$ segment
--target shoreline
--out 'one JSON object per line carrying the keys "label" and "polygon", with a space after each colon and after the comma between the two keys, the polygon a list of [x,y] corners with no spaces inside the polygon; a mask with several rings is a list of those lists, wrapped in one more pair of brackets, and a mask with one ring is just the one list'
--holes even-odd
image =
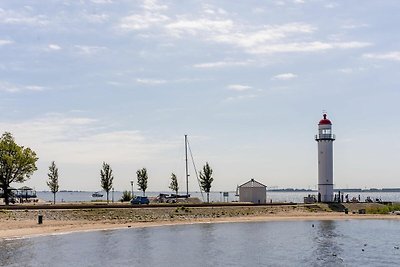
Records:
{"label": "shoreline", "polygon": [[[76,210],[53,211],[44,214],[43,224],[38,224],[37,219],[37,215],[40,211],[12,211],[14,217],[10,216],[7,218],[0,216],[0,239],[7,240],[12,239],[37,237],[42,236],[108,230],[113,230],[133,228],[154,227],[211,223],[231,223],[254,222],[301,221],[340,220],[400,220],[400,216],[392,214],[345,214],[341,212],[323,211],[309,211],[293,207],[290,209],[283,207],[264,209],[253,207],[233,217],[229,212],[234,212],[225,208],[212,208],[195,210],[172,216],[171,212],[175,213],[181,212],[170,208],[161,209],[159,213],[155,215],[155,210],[151,208],[142,209],[145,215],[152,215],[149,217],[138,216],[135,212],[133,216],[137,216],[137,220],[132,220],[132,215],[123,217],[111,210],[94,211],[90,211],[90,216],[98,216],[94,218],[86,218]],[[125,209],[123,215],[129,215],[133,213],[127,213]],[[202,217],[196,217],[199,213],[205,215]],[[107,217],[111,212],[111,220]],[[226,216],[220,216],[220,214],[229,214]],[[53,217],[56,215],[60,217]]]}

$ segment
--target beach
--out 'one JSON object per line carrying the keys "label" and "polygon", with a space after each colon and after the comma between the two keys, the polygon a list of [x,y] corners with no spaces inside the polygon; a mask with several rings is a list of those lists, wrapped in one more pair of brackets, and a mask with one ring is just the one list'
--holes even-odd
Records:
{"label": "beach", "polygon": [[[0,210],[0,238],[12,238],[27,237],[85,231],[91,231],[111,229],[146,227],[169,225],[205,223],[221,223],[271,221],[304,220],[337,220],[360,219],[388,219],[399,220],[400,216],[392,214],[358,214],[355,210],[366,205],[358,204],[349,207],[349,214],[330,210],[326,204],[310,205],[299,205],[252,206],[197,207],[162,207],[152,208],[151,206],[137,209],[123,208],[79,209],[13,210]],[[38,224],[38,215],[43,216],[43,224]]]}

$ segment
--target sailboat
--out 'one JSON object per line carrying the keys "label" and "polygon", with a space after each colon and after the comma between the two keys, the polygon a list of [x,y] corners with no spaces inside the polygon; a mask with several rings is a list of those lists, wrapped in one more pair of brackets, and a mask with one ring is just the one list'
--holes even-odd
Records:
{"label": "sailboat", "polygon": [[186,197],[188,198],[190,197],[189,190],[189,177],[188,158],[188,151],[190,154],[193,165],[194,170],[196,174],[196,176],[200,190],[201,195],[204,202],[204,199],[203,192],[200,185],[200,181],[198,175],[192,152],[190,146],[187,135],[185,135],[185,140],[184,138],[185,144],[185,168],[186,186]]}

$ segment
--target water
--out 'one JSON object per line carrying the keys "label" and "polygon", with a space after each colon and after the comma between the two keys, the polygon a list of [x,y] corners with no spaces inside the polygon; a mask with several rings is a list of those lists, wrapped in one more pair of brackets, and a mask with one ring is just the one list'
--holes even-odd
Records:
{"label": "water", "polygon": [[400,245],[400,220],[355,220],[333,221],[298,221],[204,224],[185,225],[99,231],[9,240],[0,240],[0,266],[337,266],[398,266],[400,259],[400,250],[395,248]]}
{"label": "water", "polygon": [[[317,195],[317,192],[275,192],[267,191],[267,202],[288,202],[301,203],[303,202],[303,198],[309,194]],[[359,194],[362,202],[369,196],[372,200],[377,198],[385,201],[400,202],[400,192],[346,192],[345,195],[349,193],[349,199],[355,197],[358,198]],[[74,202],[98,200],[106,200],[106,195],[103,191],[104,196],[101,198],[92,198],[92,192],[88,192],[82,191],[80,192],[58,192],[56,195],[56,201],[60,202],[64,201],[69,202]],[[229,192],[229,198],[224,198],[221,192],[210,192],[210,201],[215,202],[230,201],[237,201],[238,197],[235,196],[235,192]],[[38,198],[48,201],[53,201],[53,194],[50,192],[39,191],[37,194]],[[117,201],[122,198],[122,192],[118,191],[114,191],[114,200]],[[197,197],[202,200],[201,192],[190,192],[191,196]],[[163,192],[147,192],[146,195],[154,197]],[[112,192],[110,192],[109,199],[112,200]],[[141,195],[141,192],[133,192],[137,195]],[[206,201],[206,195],[204,194],[205,199]]]}

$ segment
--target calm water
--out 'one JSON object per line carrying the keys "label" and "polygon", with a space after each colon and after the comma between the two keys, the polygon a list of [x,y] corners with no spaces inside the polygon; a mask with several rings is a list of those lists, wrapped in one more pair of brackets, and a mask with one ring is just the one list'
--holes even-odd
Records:
{"label": "calm water", "polygon": [[[317,192],[267,192],[267,202],[273,201],[274,202],[289,202],[302,203],[305,195],[312,194],[317,195]],[[349,198],[356,197],[357,199],[359,194],[362,202],[369,196],[372,199],[380,198],[383,201],[387,201],[400,202],[400,192],[349,192]],[[103,191],[104,196],[101,198],[92,198],[92,192],[60,192],[56,194],[57,202],[65,201],[70,202],[89,201],[99,199],[106,200],[106,195]],[[210,192],[210,201],[216,202],[229,201],[229,202],[237,200],[239,198],[235,196],[235,192],[229,192],[229,197],[224,199],[222,193],[218,192]],[[48,201],[53,201],[53,194],[50,192],[37,192],[38,198]],[[117,201],[121,198],[123,192],[117,191],[114,194],[114,200]],[[191,196],[202,198],[201,194],[197,192],[190,192]],[[148,192],[146,195],[156,197],[160,192]],[[111,192],[108,199],[112,200],[112,194]],[[141,192],[135,192],[136,195],[141,195]],[[206,195],[204,194],[205,199],[206,201]]]}
{"label": "calm water", "polygon": [[400,246],[400,221],[392,220],[348,220],[344,221],[295,221],[187,225],[100,231],[11,240],[0,240],[0,266],[6,266],[398,266],[400,261],[400,250],[395,248]]}

